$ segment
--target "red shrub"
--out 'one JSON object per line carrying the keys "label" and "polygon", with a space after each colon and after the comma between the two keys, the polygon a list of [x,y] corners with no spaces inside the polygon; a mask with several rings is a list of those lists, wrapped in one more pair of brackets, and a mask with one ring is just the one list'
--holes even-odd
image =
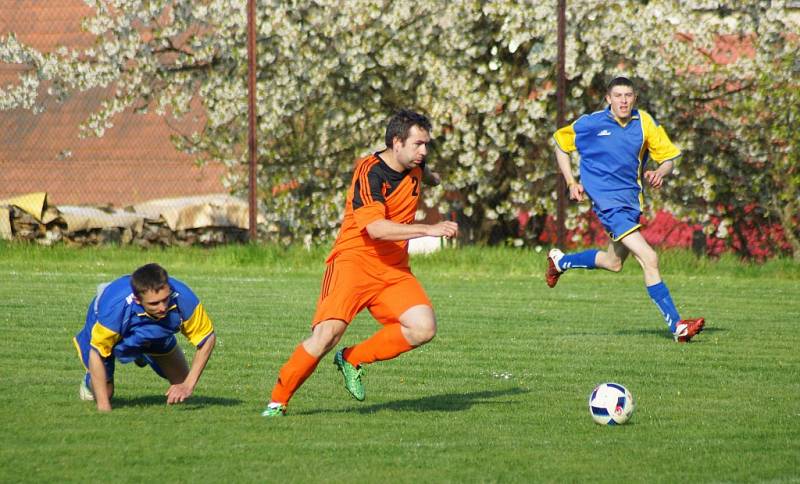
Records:
{"label": "red shrub", "polygon": [[[708,256],[715,257],[727,251],[731,251],[743,257],[760,261],[784,253],[790,253],[791,247],[784,236],[783,227],[778,223],[765,219],[756,205],[743,208],[743,215],[732,225],[725,225],[720,229],[723,220],[719,217],[711,217],[705,225],[698,223],[689,223],[679,220],[669,212],[661,210],[650,220],[643,216],[641,221],[643,225],[642,234],[648,242],[655,247],[680,248],[693,249]],[[579,218],[576,228],[567,231],[567,249],[573,249],[579,247],[605,247],[608,243],[609,239],[598,219],[591,211]],[[553,217],[548,216],[538,240],[542,245],[556,245],[556,225]],[[520,222],[528,220],[521,217]]]}

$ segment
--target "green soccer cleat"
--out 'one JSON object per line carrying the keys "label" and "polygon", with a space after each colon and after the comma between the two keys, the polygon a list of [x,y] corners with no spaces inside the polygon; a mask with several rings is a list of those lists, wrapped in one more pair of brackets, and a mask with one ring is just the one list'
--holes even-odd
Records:
{"label": "green soccer cleat", "polygon": [[275,403],[270,403],[266,408],[261,414],[262,417],[284,417],[286,414],[286,409],[287,409],[286,405]]}
{"label": "green soccer cleat", "polygon": [[365,400],[365,389],[361,378],[364,374],[364,370],[360,365],[356,367],[344,360],[343,349],[335,353],[334,364],[343,375],[345,388],[349,391],[356,400],[361,401]]}

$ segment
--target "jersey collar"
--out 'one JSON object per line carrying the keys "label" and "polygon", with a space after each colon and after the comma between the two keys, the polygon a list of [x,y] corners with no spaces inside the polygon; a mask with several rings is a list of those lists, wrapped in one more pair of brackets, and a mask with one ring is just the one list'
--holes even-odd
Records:
{"label": "jersey collar", "polygon": [[640,119],[640,117],[638,109],[633,109],[631,112],[631,116],[627,123],[623,124],[611,111],[610,106],[605,109],[606,116],[618,124],[619,126],[624,127],[628,125],[631,121]]}
{"label": "jersey collar", "polygon": [[178,295],[177,291],[173,290],[170,295],[170,299],[171,305],[167,309],[165,314],[162,318],[158,318],[154,317],[145,311],[143,307],[140,303],[134,302],[134,303],[138,309],[136,311],[136,315],[140,317],[146,317],[152,320],[157,321],[161,320],[167,317],[170,311],[177,309],[177,305],[174,301]]}

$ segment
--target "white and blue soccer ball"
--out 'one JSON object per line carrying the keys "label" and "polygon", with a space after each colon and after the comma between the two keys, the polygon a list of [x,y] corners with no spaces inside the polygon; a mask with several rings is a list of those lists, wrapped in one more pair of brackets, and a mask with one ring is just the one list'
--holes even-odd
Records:
{"label": "white and blue soccer ball", "polygon": [[593,419],[597,424],[604,425],[617,425],[626,423],[633,413],[635,408],[635,404],[632,394],[623,386],[617,383],[603,383],[594,388],[589,398],[589,410]]}

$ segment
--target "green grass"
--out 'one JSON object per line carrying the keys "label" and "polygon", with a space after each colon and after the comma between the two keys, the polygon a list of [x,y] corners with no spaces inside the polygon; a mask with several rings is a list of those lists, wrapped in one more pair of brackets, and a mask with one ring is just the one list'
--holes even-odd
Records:
{"label": "green grass", "polygon": [[[433,343],[395,359],[369,366],[366,374],[367,400],[359,404],[346,393],[329,355],[293,399],[286,419],[264,419],[259,416],[280,366],[307,332],[318,291],[326,249],[238,247],[144,251],[128,248],[75,249],[0,244],[0,384],[0,404],[5,411],[0,456],[0,482],[84,481],[96,476],[117,482],[277,482],[532,482],[628,481],[645,482],[800,482],[800,331],[800,266],[786,259],[753,266],[728,258],[711,262],[681,251],[661,254],[663,273],[683,316],[706,316],[709,326],[691,345],[675,345],[643,287],[641,271],[631,259],[622,274],[572,271],[552,291],[542,282],[543,253],[506,249],[465,248],[413,259],[412,266],[435,304],[440,331]],[[82,370],[69,338],[80,328],[95,285],[154,260],[197,290],[215,323],[220,342],[193,398],[183,406],[164,405],[165,384],[147,369],[118,365],[114,413],[102,415],[76,397]],[[603,380],[624,383],[636,396],[637,409],[628,425],[609,429],[593,424],[585,406],[592,387]],[[371,334],[378,326],[366,314],[353,322],[341,344],[351,344]]]}

